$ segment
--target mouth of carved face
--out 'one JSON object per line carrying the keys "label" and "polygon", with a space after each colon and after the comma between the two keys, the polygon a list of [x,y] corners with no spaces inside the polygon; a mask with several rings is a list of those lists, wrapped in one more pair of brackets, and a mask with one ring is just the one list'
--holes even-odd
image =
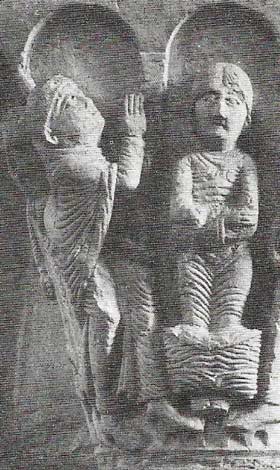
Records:
{"label": "mouth of carved face", "polygon": [[227,120],[221,117],[217,116],[218,117],[214,117],[212,121],[212,125],[216,128],[221,128],[225,130],[228,130],[228,124]]}

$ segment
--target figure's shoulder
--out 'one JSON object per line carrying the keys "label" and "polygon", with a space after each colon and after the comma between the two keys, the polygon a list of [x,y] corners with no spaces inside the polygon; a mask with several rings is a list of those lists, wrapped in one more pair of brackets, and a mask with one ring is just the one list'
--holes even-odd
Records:
{"label": "figure's shoulder", "polygon": [[[60,149],[58,157],[60,158],[53,159],[53,161],[49,166],[49,172],[53,179],[60,180],[66,180],[79,182],[80,181],[94,180],[98,182],[100,178],[101,174],[107,174],[111,169],[112,164],[108,163],[105,158],[101,158],[101,154],[90,149],[85,149],[81,148],[77,149],[61,150]],[[113,166],[112,173],[116,172],[116,165]]]}

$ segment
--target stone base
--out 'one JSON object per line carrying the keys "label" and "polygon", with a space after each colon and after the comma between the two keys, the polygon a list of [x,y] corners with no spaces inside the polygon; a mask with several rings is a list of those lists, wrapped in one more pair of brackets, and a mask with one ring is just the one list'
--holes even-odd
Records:
{"label": "stone base", "polygon": [[145,452],[137,454],[129,453],[124,453],[113,450],[99,448],[96,452],[96,459],[99,470],[198,470],[216,470],[220,469],[225,470],[271,470],[280,469],[280,452],[264,452],[230,451],[216,450],[179,451],[157,452]]}

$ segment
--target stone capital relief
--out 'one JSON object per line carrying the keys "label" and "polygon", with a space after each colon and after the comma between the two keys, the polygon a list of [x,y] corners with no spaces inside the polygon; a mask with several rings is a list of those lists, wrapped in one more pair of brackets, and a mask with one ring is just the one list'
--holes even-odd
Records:
{"label": "stone capital relief", "polygon": [[[137,42],[124,43],[121,37],[115,38],[113,55],[103,55],[114,34],[106,22],[106,9],[100,9],[101,21],[95,19],[94,7],[88,7],[95,29],[96,44],[89,43],[84,56],[83,41],[89,41],[88,30],[81,28],[81,43],[76,44],[70,33],[67,38],[69,58],[60,69],[59,27],[54,13],[37,26],[25,49],[21,71],[30,90],[26,111],[31,139],[31,157],[38,160],[43,186],[25,187],[28,222],[34,257],[46,292],[57,299],[64,321],[70,359],[73,366],[76,388],[82,404],[93,444],[129,450],[190,446],[194,448],[217,447],[229,448],[254,447],[253,439],[259,433],[263,447],[269,446],[270,425],[280,422],[279,404],[270,401],[273,385],[270,381],[263,400],[259,400],[260,363],[264,338],[260,329],[245,325],[244,314],[251,288],[253,272],[251,246],[258,227],[260,190],[254,148],[245,150],[239,143],[250,128],[254,104],[256,72],[251,76],[252,63],[242,56],[242,60],[225,60],[224,48],[210,47],[209,60],[204,61],[207,50],[202,38],[202,53],[195,63],[194,56],[200,44],[192,42],[194,54],[187,61],[168,45],[169,77],[168,64],[164,74],[166,93],[162,114],[164,136],[157,136],[163,146],[167,135],[178,135],[175,151],[167,165],[168,178],[163,178],[153,195],[145,201],[140,197],[144,163],[146,120],[144,107],[142,67]],[[47,56],[36,37],[44,37],[53,21],[56,26],[47,72],[44,60]],[[113,144],[113,151],[104,152],[102,137],[107,132]],[[133,39],[131,29],[114,13],[113,20]],[[187,21],[178,28],[172,38],[176,43]],[[83,82],[82,64],[88,69],[83,71],[91,79]],[[102,80],[102,74],[108,69],[112,76]],[[266,371],[275,363],[265,359]],[[161,152],[172,152],[172,145],[167,145]],[[124,60],[122,72],[116,53]],[[127,213],[125,204],[132,204],[133,210]],[[271,328],[275,328],[278,318],[276,313]],[[169,114],[175,116],[172,122],[165,116]],[[257,95],[263,87],[257,82]],[[179,134],[171,133],[176,125]],[[165,204],[159,204],[164,193]],[[100,70],[94,74],[99,60]],[[115,81],[120,74],[123,82]]]}

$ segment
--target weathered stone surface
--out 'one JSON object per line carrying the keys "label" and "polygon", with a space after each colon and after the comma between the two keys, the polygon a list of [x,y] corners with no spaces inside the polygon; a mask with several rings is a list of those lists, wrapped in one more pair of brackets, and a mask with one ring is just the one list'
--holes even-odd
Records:
{"label": "weathered stone surface", "polygon": [[[28,35],[32,28],[42,17],[49,13],[54,9],[62,5],[74,2],[62,0],[55,0],[51,1],[45,0],[36,0],[33,2],[25,1],[25,0],[17,2],[8,0],[5,4],[1,2],[1,28],[3,43],[14,60],[19,64],[20,58],[20,54],[22,51]],[[98,1],[84,0],[80,3],[99,4],[108,7],[116,11],[116,4],[115,0],[102,0]]]}
{"label": "weathered stone surface", "polygon": [[118,106],[123,104],[123,96],[138,91],[144,80],[142,63],[137,41],[133,31],[125,21],[115,12],[100,5],[89,5],[77,4],[60,9],[48,18],[39,29],[32,30],[29,40],[29,47],[25,47],[22,65],[22,76],[34,84],[41,84],[54,76],[59,74],[72,79],[93,101],[105,118],[109,115],[119,112]]}
{"label": "weathered stone surface", "polygon": [[65,341],[61,317],[56,303],[48,301],[38,284],[38,279],[31,265],[23,276],[17,280],[18,305],[11,301],[8,305],[14,306],[14,311],[10,312],[12,324],[10,330],[4,329],[9,341],[9,347],[14,351],[14,355],[9,357],[9,387],[4,396],[3,410],[7,410],[6,421],[3,435],[5,446],[1,441],[1,450],[18,464],[26,462],[26,468],[30,468],[35,461],[42,459],[47,461],[50,457],[64,452],[68,452],[75,443],[79,430],[84,426],[81,417],[81,409],[72,384],[72,370],[65,354]]}
{"label": "weathered stone surface", "polygon": [[[136,0],[84,0],[84,3],[99,4],[106,6],[120,13],[123,18],[133,27],[140,41],[142,51],[150,52],[163,52],[171,33],[180,20],[187,14],[192,14],[196,8],[213,2],[205,0],[178,0],[171,2],[168,0],[144,0],[140,2]],[[71,3],[71,0],[22,0],[18,1],[14,0],[5,0],[1,2],[1,17],[0,24],[5,46],[12,54],[18,60],[20,53],[27,38],[28,33],[40,18],[54,8],[63,4]],[[242,0],[237,2],[247,7],[255,8],[264,13],[273,20],[274,25],[278,25],[280,16],[278,0]],[[231,2],[225,1],[226,4]]]}
{"label": "weathered stone surface", "polygon": [[[75,416],[79,407],[78,402],[72,397],[64,410],[65,401],[60,402],[60,397],[68,397],[70,380],[69,367],[56,362],[56,354],[60,357],[65,347],[62,335],[62,324],[57,319],[57,305],[50,305],[45,298],[39,300],[31,296],[27,316],[20,331],[19,354],[17,373],[17,383],[25,385],[23,396],[15,394],[18,405],[18,428],[21,428],[21,419],[24,414],[23,440],[19,439],[19,457],[14,463],[16,469],[23,454],[29,451],[30,442],[37,446],[32,463],[40,461],[43,467],[59,468],[63,465],[67,468],[83,468],[92,470],[94,466],[92,453],[55,462],[54,454],[60,448],[71,444],[72,436],[71,431],[65,438],[63,426],[72,426],[73,412]],[[166,451],[151,459],[149,455],[134,457],[106,452],[96,455],[101,468],[112,469],[150,468],[154,470],[161,468],[194,470],[221,468],[259,469],[280,468],[278,454],[265,457],[256,454],[247,458],[240,454],[210,454],[201,450],[202,447],[227,448],[275,449],[278,445],[279,423],[278,414],[268,413],[269,422],[267,426],[254,427],[258,417],[256,412],[257,417],[248,427],[253,429],[253,434],[238,435],[233,439],[211,427],[206,430],[206,441],[203,445],[201,436],[194,440],[193,447],[199,449],[200,456],[185,454],[178,459],[181,449],[190,446],[190,439],[179,438],[177,443],[176,458],[172,456],[172,435],[169,443],[163,440],[162,447]],[[179,0],[173,3],[165,1],[137,3],[133,0],[97,2],[119,12],[134,28],[140,41],[147,88],[151,90],[159,90],[161,86],[165,45],[173,28],[185,13],[194,11],[195,7],[209,3],[201,0],[192,2]],[[63,2],[13,2],[5,0],[0,7],[4,45],[13,57],[14,63],[19,62],[19,56],[31,25],[35,24],[40,17],[53,6]],[[257,117],[258,140],[262,145],[255,145],[261,169],[266,169],[267,161],[263,162],[266,149],[269,158],[278,154],[278,146],[279,138],[275,124],[278,115],[276,94],[272,86],[268,93],[261,97],[259,108],[261,112]],[[260,71],[267,70],[259,76],[271,78],[271,72],[276,54],[266,54],[267,43],[261,33],[256,41],[253,33],[251,43],[246,45],[246,36],[242,48],[250,51],[252,57],[256,43],[264,42],[262,65],[257,66],[254,73],[257,78]],[[279,1],[244,1],[241,4],[267,13],[267,17],[275,24],[280,21]],[[12,350],[15,343],[15,330],[9,316],[11,331],[5,327],[9,342],[7,358],[15,364],[15,355]],[[14,295],[12,282],[19,282],[19,278],[11,276],[6,283],[3,276],[3,290],[7,289],[2,302],[9,303],[9,296]],[[57,441],[49,446],[50,459],[40,456],[41,449],[48,446],[46,442],[52,434],[54,427],[59,435]],[[258,303],[261,293],[256,298],[252,311],[257,320],[257,327],[263,326],[262,312]],[[212,41],[196,42],[197,49],[201,44],[206,55],[215,41],[215,35],[210,30]],[[278,384],[278,365],[276,361],[273,367],[267,366],[266,371]],[[153,429],[144,423],[148,430],[148,441],[153,442]],[[275,391],[266,395],[273,401],[277,401],[279,395]],[[49,371],[49,355],[53,354],[53,373]],[[30,416],[28,395],[31,389],[33,397]],[[268,346],[264,352],[270,360],[274,359]],[[43,373],[43,380],[38,379],[35,370]],[[259,61],[251,60],[250,68],[254,68]],[[56,399],[59,405],[57,410],[52,404]],[[274,187],[269,176],[267,186]],[[126,427],[119,434],[119,440],[126,431]],[[16,304],[13,308],[18,312],[21,308]],[[26,468],[32,468],[31,463],[26,463]],[[217,439],[210,437],[216,431]],[[47,417],[45,425],[44,419],[40,422],[41,417]],[[229,40],[224,34],[225,44]],[[47,375],[51,377],[52,382],[47,380]],[[12,241],[6,240],[7,246]],[[253,26],[256,31],[261,28]],[[42,353],[40,347],[45,346]],[[7,312],[10,316],[15,313]],[[5,344],[3,350],[6,355]],[[279,350],[275,346],[275,353]]]}
{"label": "weathered stone surface", "polygon": [[96,453],[96,458],[98,465],[98,470],[110,470],[114,469],[123,470],[130,470],[134,468],[141,470],[147,469],[152,470],[216,470],[220,469],[227,470],[275,470],[280,468],[280,455],[276,453],[268,455],[263,455],[259,453],[248,455],[248,452],[225,452],[201,451],[197,452],[187,451],[171,451],[167,453],[162,452],[150,452],[143,455],[134,456],[121,454],[100,449]]}
{"label": "weathered stone surface", "polygon": [[162,89],[163,83],[164,58],[165,57],[164,53],[160,52],[142,52],[141,55],[144,69],[144,73],[148,92],[150,93],[154,91],[159,91]]}

